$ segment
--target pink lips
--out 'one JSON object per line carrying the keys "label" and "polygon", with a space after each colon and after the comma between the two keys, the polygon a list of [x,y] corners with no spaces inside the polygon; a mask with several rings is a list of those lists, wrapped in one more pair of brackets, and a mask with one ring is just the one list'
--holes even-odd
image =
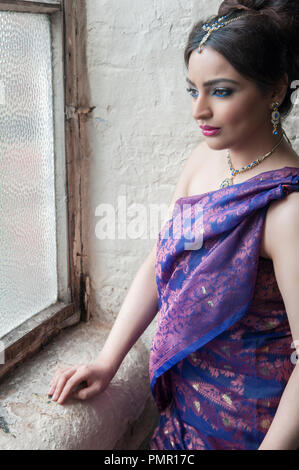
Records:
{"label": "pink lips", "polygon": [[217,128],[209,126],[200,126],[204,135],[207,136],[213,136],[219,133],[221,129],[222,128]]}

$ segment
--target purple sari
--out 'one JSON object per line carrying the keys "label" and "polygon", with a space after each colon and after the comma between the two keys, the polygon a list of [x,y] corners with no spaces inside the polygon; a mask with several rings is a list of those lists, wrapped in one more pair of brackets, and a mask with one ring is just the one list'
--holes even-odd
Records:
{"label": "purple sari", "polygon": [[294,367],[291,331],[284,305],[275,277],[272,260],[260,257],[260,248],[266,212],[272,200],[281,200],[293,191],[299,191],[299,168],[285,167],[280,169],[262,173],[242,183],[203,194],[177,199],[172,218],[162,227],[157,242],[156,277],[159,300],[158,327],[151,347],[150,364],[151,389],[161,417],[150,444],[150,449],[258,449],[273,419],[285,386]]}

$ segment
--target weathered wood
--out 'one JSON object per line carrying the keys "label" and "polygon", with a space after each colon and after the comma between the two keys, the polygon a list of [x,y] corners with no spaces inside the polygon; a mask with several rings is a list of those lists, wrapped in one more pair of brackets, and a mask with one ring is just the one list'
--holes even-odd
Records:
{"label": "weathered wood", "polygon": [[86,281],[88,277],[87,254],[87,242],[88,236],[87,232],[89,225],[87,217],[88,183],[88,143],[86,131],[86,122],[94,108],[90,106],[88,85],[86,51],[86,0],[64,0],[63,5],[64,22],[65,66],[66,138],[67,165],[70,220],[69,229],[72,255],[71,260],[71,271],[73,294],[74,301],[82,313],[81,320],[88,321],[90,317],[88,297],[89,293]]}
{"label": "weathered wood", "polygon": [[0,0],[0,10],[3,11],[29,12],[34,13],[39,13],[48,14],[55,13],[60,10],[61,10],[61,6],[60,2],[56,4],[57,3],[50,3],[36,2],[20,0]]}
{"label": "weathered wood", "polygon": [[[0,380],[17,366],[38,351],[64,328],[81,320],[88,321],[90,317],[90,279],[88,274],[87,251],[87,234],[88,226],[87,211],[84,202],[87,202],[88,152],[86,122],[93,109],[88,102],[86,51],[86,9],[85,0],[62,0],[61,4],[63,19],[63,28],[64,50],[63,58],[64,66],[66,157],[66,167],[68,210],[68,236],[70,257],[69,262],[69,288],[71,293],[72,303],[68,305],[60,301],[29,319],[0,340],[5,347],[5,363],[0,365]],[[26,2],[18,0],[14,2],[0,0],[0,7],[6,5],[6,9],[13,4],[13,11],[25,11],[49,13],[59,10],[56,5],[32,2]],[[30,10],[20,9],[30,7]]]}
{"label": "weathered wood", "polygon": [[1,343],[5,348],[5,353],[4,364],[0,364],[0,381],[4,376],[18,365],[38,351],[44,346],[64,328],[64,322],[75,314],[74,304],[66,305],[62,302],[58,302],[32,317],[1,339]]}

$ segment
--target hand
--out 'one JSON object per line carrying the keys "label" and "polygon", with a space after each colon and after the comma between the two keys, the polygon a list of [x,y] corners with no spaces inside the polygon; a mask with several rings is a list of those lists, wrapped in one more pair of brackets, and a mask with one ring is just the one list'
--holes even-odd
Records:
{"label": "hand", "polygon": [[[104,365],[99,363],[93,364],[81,364],[57,370],[53,377],[48,394],[52,395],[52,399],[60,404],[62,404],[68,396],[79,399],[84,400],[88,399],[98,393],[102,392],[106,389],[113,377],[114,373]],[[78,386],[80,387],[81,384],[81,387],[78,391]],[[76,386],[77,389],[73,390]]]}

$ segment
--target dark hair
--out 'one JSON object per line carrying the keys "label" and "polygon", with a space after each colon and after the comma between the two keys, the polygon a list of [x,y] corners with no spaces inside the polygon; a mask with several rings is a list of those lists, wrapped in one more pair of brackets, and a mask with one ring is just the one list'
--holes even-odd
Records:
{"label": "dark hair", "polygon": [[210,16],[207,20],[197,22],[190,33],[184,54],[185,63],[188,68],[191,53],[196,49],[206,33],[201,27],[205,24],[213,24],[219,16],[227,15],[226,21],[241,15],[240,19],[213,32],[205,44],[210,46],[225,57],[228,62],[244,77],[254,82],[263,95],[271,91],[277,82],[287,73],[289,80],[289,86],[284,100],[279,108],[282,118],[287,116],[293,107],[291,96],[295,89],[290,87],[294,81],[299,78],[299,0],[225,0],[220,5],[217,16]]}

